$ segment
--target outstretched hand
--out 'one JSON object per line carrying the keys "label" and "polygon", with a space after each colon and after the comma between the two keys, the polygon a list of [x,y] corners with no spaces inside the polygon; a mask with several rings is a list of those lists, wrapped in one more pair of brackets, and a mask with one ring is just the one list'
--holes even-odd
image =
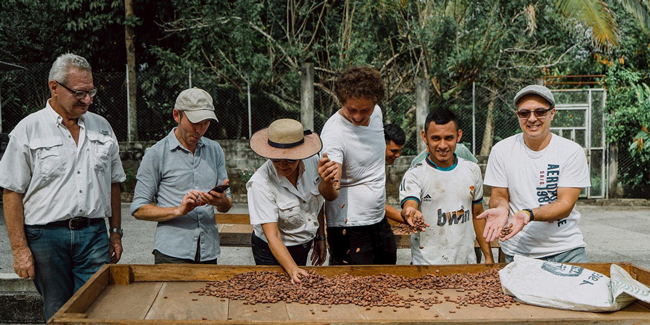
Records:
{"label": "outstretched hand", "polygon": [[486,223],[483,235],[488,243],[493,241],[499,237],[503,228],[508,220],[508,210],[500,208],[493,208],[485,211],[476,217],[478,219],[485,219]]}
{"label": "outstretched hand", "polygon": [[[426,223],[422,214],[419,210],[413,207],[406,207],[400,211],[402,217],[409,226],[418,228],[418,226],[424,224],[426,228],[430,225]],[[415,230],[412,232],[416,233],[419,231]],[[424,232],[424,229],[419,230]]]}
{"label": "outstretched hand", "polygon": [[528,224],[530,216],[525,212],[521,211],[512,216],[510,223],[510,231],[506,234],[501,235],[500,238],[503,242],[511,238],[524,228],[524,226]]}

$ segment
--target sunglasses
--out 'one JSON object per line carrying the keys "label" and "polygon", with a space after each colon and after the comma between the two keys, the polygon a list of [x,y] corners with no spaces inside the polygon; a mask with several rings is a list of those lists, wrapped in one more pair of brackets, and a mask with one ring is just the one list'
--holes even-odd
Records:
{"label": "sunglasses", "polygon": [[547,109],[542,108],[538,108],[532,111],[530,110],[522,110],[516,111],[516,115],[520,118],[529,118],[531,113],[535,113],[534,114],[537,118],[541,118],[546,116],[549,111],[553,109],[553,107],[551,107]]}
{"label": "sunglasses", "polygon": [[284,161],[288,163],[289,164],[294,163],[299,160],[287,159],[271,159],[272,162],[277,163]]}

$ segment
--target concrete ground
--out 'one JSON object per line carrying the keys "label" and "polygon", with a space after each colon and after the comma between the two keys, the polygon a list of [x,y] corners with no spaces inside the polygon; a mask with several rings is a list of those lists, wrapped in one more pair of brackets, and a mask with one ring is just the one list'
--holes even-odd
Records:
{"label": "concrete ground", "polygon": [[[579,204],[578,209],[583,216],[579,226],[583,232],[587,246],[587,253],[590,262],[615,262],[624,261],[650,269],[650,206],[595,206]],[[123,242],[124,252],[120,263],[137,264],[153,264],[152,246],[156,223],[137,220],[128,214],[128,204],[122,204],[122,210],[124,234]],[[254,261],[250,247],[222,247],[222,254],[218,261],[220,265],[253,265]],[[13,274],[13,261],[3,213],[0,211],[0,274]],[[410,264],[410,249],[398,249],[398,264]],[[247,213],[247,205],[237,205],[229,212],[234,213]]]}

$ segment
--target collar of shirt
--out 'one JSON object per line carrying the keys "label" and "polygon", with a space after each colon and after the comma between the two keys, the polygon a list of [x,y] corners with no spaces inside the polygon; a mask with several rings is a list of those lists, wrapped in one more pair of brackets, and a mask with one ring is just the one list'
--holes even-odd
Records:
{"label": "collar of shirt", "polygon": [[454,164],[448,167],[440,167],[432,161],[429,157],[429,155],[426,156],[426,161],[428,164],[430,166],[441,171],[449,171],[454,170],[458,163],[458,159],[456,154],[454,152]]}
{"label": "collar of shirt", "polygon": [[[57,124],[63,126],[63,117],[57,113],[51,105],[50,102],[51,99],[48,99],[46,103],[46,108],[45,112],[46,112],[48,116],[55,120]],[[83,115],[78,119],[78,120],[77,124],[84,129],[85,125],[85,119]]]}
{"label": "collar of shirt", "polygon": [[[175,129],[176,131],[177,127],[174,127],[168,135],[167,138],[168,143],[169,141],[169,147],[171,151],[176,151],[174,150],[180,149],[187,152],[191,152],[188,149],[183,146],[177,138],[175,134]],[[197,149],[203,147],[204,145],[204,141],[202,136],[198,141],[197,145]]]}

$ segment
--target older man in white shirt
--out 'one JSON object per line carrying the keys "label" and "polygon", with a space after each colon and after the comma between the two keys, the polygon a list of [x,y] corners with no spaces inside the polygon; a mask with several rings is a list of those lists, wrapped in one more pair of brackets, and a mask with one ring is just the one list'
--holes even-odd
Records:
{"label": "older man in white shirt", "polygon": [[[43,297],[45,317],[49,319],[103,264],[119,262],[122,251],[121,238],[120,191],[119,184],[126,179],[119,156],[118,143],[113,131],[106,119],[87,110],[97,92],[93,84],[91,68],[85,58],[72,54],[64,54],[57,58],[50,71],[48,86],[51,94],[45,108],[26,117],[12,131],[7,149],[0,163],[0,185],[3,189],[4,213],[13,255],[15,272],[22,278],[33,278],[36,288]],[[108,235],[104,218],[109,218],[110,240]]]}

